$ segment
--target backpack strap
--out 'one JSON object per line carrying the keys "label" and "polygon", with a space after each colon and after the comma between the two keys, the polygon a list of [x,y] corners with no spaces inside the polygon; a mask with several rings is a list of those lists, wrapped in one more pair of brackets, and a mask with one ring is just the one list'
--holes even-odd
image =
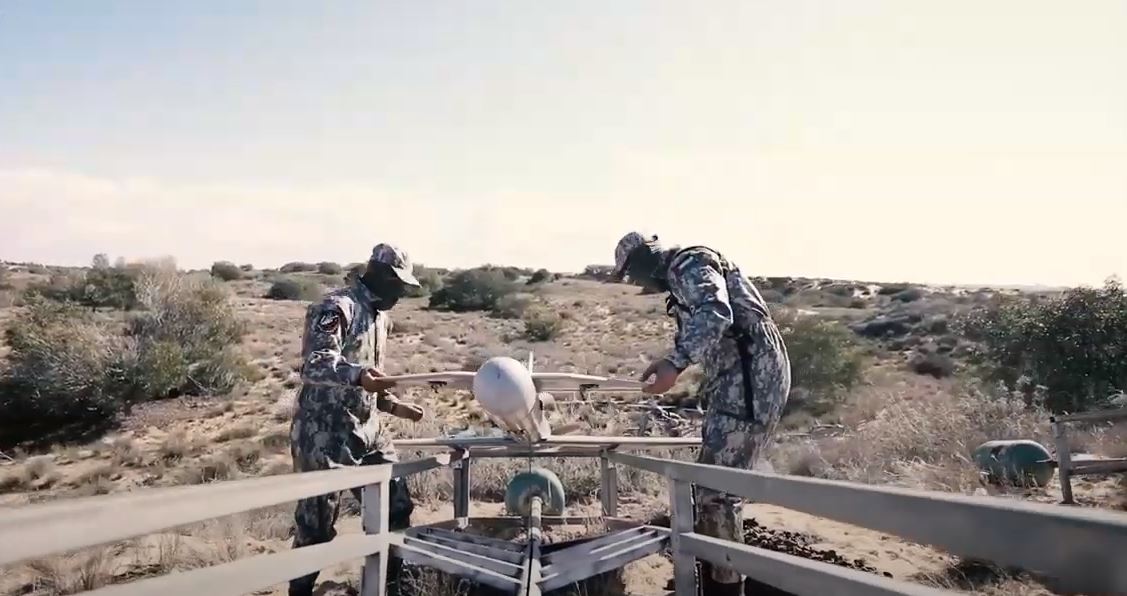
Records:
{"label": "backpack strap", "polygon": [[[727,334],[735,339],[740,359],[744,401],[747,420],[752,422],[756,420],[750,351],[751,345],[751,338],[747,331],[734,320],[735,310],[733,307],[733,322]],[[717,251],[708,247],[699,245],[680,249],[670,257],[669,262],[671,266],[685,251],[696,249],[707,250],[718,255],[721,265],[721,273],[726,278],[730,271],[729,263],[725,257]],[[675,310],[689,311],[688,307],[678,301],[671,290],[666,300],[666,311],[669,316],[674,316]],[[674,317],[679,331],[681,323],[680,317]]]}

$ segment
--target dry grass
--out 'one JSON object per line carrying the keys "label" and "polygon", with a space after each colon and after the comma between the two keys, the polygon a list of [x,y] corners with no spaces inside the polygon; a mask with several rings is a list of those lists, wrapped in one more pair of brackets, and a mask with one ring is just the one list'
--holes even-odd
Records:
{"label": "dry grass", "polygon": [[32,575],[30,585],[34,593],[44,596],[63,596],[96,589],[112,583],[114,570],[112,548],[99,548],[92,551],[34,561],[26,566]]}
{"label": "dry grass", "polygon": [[258,433],[254,423],[248,422],[240,422],[225,428],[215,435],[214,441],[220,443],[227,442],[236,439],[246,439],[254,436]]}
{"label": "dry grass", "polygon": [[949,386],[943,391],[930,391],[918,386],[889,391],[878,386],[862,390],[841,415],[848,429],[843,436],[797,442],[781,446],[776,454],[777,468],[788,473],[870,483],[892,484],[944,491],[969,492],[980,486],[979,473],[971,459],[972,450],[987,440],[1024,438],[1050,445],[1047,412],[1028,408],[1018,400],[968,387]]}
{"label": "dry grass", "polygon": [[21,464],[12,465],[0,475],[0,493],[46,489],[58,482],[62,477],[55,463],[53,456],[47,455],[29,457]]}
{"label": "dry grass", "polygon": [[[971,492],[982,486],[977,468],[970,458],[977,445],[996,439],[1025,438],[1052,447],[1047,411],[1025,407],[1020,399],[964,386],[913,380],[889,390],[889,382],[879,382],[857,393],[840,414],[847,431],[841,436],[805,440],[780,445],[772,456],[777,470],[798,475],[872,483],[885,483],[932,490]],[[1111,427],[1098,430],[1077,430],[1073,445],[1090,445],[1096,453],[1111,454],[1120,446],[1122,428]]]}
{"label": "dry grass", "polygon": [[[242,299],[240,314],[253,328],[245,343],[263,377],[240,389],[237,399],[218,400],[151,421],[93,446],[56,452],[55,458],[17,456],[18,462],[0,467],[0,491],[59,491],[59,497],[131,489],[142,473],[161,477],[161,484],[196,484],[247,477],[290,473],[289,426],[293,413],[303,303],[262,300],[263,282],[238,282]],[[985,440],[1016,437],[1047,441],[1047,415],[942,380],[920,379],[902,371],[876,372],[830,418],[846,427],[842,437],[782,442],[769,453],[777,471],[874,483],[889,483],[963,492],[978,487],[977,472],[969,459],[971,450]],[[389,374],[478,367],[488,356],[507,355],[523,360],[534,350],[538,370],[572,371],[632,378],[667,350],[674,329],[659,295],[641,296],[634,287],[574,281],[549,283],[536,289],[535,303],[566,313],[566,324],[543,342],[525,336],[525,321],[472,313],[456,314],[426,311],[423,300],[406,300],[395,310],[396,333],[389,343],[387,367]],[[293,524],[291,504],[201,524],[119,547],[136,555],[127,565],[114,561],[112,550],[37,563],[37,594],[64,594],[75,586],[213,564],[288,546]],[[386,417],[388,432],[394,437],[435,436],[484,422],[480,409],[465,392],[410,390],[399,397],[424,404],[433,417],[417,424]],[[637,434],[642,426],[641,411],[615,407],[608,402],[615,396],[597,396],[600,405],[561,406],[552,419],[579,422],[588,434]],[[584,505],[597,498],[599,462],[586,459],[546,459],[535,462],[557,473],[566,487],[569,505]],[[500,501],[509,477],[528,468],[527,461],[489,459],[474,462],[471,491],[475,501]],[[660,505],[666,498],[666,484],[660,476],[623,467],[618,472],[621,493],[640,508]],[[1075,448],[1105,455],[1127,455],[1127,425],[1077,430]],[[1039,594],[1023,580],[1003,577],[971,584],[957,578],[964,568],[930,581],[959,590],[988,594]],[[436,470],[410,477],[409,484],[417,503],[448,503],[453,493],[449,470]],[[424,593],[459,593],[458,584],[426,572],[415,580]],[[672,402],[690,399],[700,371],[688,370],[669,397]],[[692,459],[694,450],[653,451],[654,456]],[[405,460],[426,454],[402,451]],[[798,417],[788,422],[802,431]],[[81,453],[93,450],[97,461]],[[61,487],[79,488],[68,494]]]}
{"label": "dry grass", "polygon": [[182,428],[176,428],[165,436],[159,444],[158,453],[161,459],[165,461],[178,461],[195,454],[201,447],[201,442],[197,437],[189,435],[187,431]]}

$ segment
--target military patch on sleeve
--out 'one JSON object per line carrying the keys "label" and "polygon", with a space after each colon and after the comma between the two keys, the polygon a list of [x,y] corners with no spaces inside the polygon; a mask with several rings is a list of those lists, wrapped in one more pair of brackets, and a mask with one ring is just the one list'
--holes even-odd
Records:
{"label": "military patch on sleeve", "polygon": [[340,326],[341,314],[334,310],[324,312],[319,318],[317,322],[317,327],[318,331],[326,333],[336,333]]}

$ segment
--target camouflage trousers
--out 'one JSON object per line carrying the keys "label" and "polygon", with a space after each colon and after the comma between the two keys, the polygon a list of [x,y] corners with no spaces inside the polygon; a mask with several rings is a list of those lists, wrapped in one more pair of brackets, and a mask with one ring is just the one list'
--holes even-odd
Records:
{"label": "camouflage trousers", "polygon": [[[341,494],[337,492],[299,500],[295,509],[295,531],[292,548],[296,548],[329,542],[337,535],[335,524],[339,516]],[[405,479],[392,479],[389,484],[389,530],[400,530],[410,527],[410,517],[414,506]],[[289,594],[293,596],[311,596],[319,571],[290,581]],[[393,451],[386,453],[377,451],[365,455],[358,465],[375,465],[398,462],[398,455]],[[315,471],[324,467],[305,458],[294,457],[295,472]],[[396,578],[400,562],[394,559],[389,561],[388,578]],[[350,492],[358,502],[362,502],[362,489],[354,488]]]}
{"label": "camouflage trousers", "polygon": [[[753,468],[774,431],[785,405],[790,386],[789,365],[783,356],[783,364],[770,364],[755,371],[755,381],[752,385],[755,401],[755,416],[753,420],[723,412],[721,408],[710,407],[702,426],[702,444],[697,463],[749,470]],[[743,501],[741,497],[697,486],[694,491],[696,532],[725,540],[743,543]],[[730,370],[723,375],[722,382],[714,385],[730,396],[743,393],[742,373]],[[703,565],[701,570],[707,570],[714,582],[726,584],[738,583],[741,577],[737,572],[720,566]],[[710,404],[722,402],[722,399],[710,399]]]}

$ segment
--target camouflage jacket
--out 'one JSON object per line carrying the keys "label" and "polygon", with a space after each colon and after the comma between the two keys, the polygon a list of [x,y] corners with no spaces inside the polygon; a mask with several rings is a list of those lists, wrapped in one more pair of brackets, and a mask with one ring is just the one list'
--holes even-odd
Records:
{"label": "camouflage jacket", "polygon": [[382,369],[387,338],[391,328],[390,318],[386,312],[374,310],[371,291],[357,280],[347,287],[332,291],[306,310],[302,348],[301,388],[298,397],[291,432],[295,461],[302,460],[301,469],[317,469],[336,465],[356,465],[371,451],[394,455],[392,443],[383,435],[378,412],[389,397],[371,394],[358,385],[361,373],[371,367]]}
{"label": "camouflage jacket", "polygon": [[[693,247],[681,250],[673,249],[668,256],[666,277],[670,294],[670,314],[678,321],[674,349],[665,357],[680,371],[695,363],[701,367],[703,375],[700,390],[704,397],[716,399],[723,410],[738,416],[757,415],[747,411],[742,394],[749,391],[757,402],[763,399],[778,401],[777,391],[789,387],[789,362],[780,334],[761,295],[748,278],[716,251],[703,247]],[[742,390],[737,385],[742,383],[740,342],[741,335],[745,342],[751,385]]]}

